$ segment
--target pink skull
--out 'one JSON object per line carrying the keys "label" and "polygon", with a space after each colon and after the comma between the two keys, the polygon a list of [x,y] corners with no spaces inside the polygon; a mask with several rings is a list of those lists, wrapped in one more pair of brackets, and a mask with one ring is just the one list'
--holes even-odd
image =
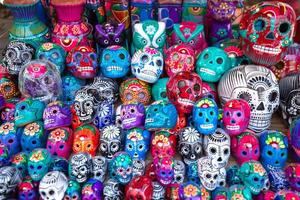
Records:
{"label": "pink skull", "polygon": [[153,134],[151,142],[151,153],[153,158],[157,158],[172,157],[175,155],[176,151],[176,142],[177,144],[176,136],[171,134],[171,132],[166,130],[162,130]]}
{"label": "pink skull", "polygon": [[145,121],[145,109],[143,104],[141,103],[137,103],[139,104],[132,104],[122,105],[121,108],[121,118],[123,129],[129,129],[143,126]]}
{"label": "pink skull", "polygon": [[173,158],[167,157],[166,157],[159,159],[160,158],[156,158],[154,161],[155,169],[156,176],[159,183],[161,183],[161,185],[166,186],[170,185],[174,177],[174,162]]}
{"label": "pink skull", "polygon": [[234,136],[239,134],[244,131],[245,131],[249,124],[251,108],[247,101],[246,101],[242,99],[234,99],[225,103],[225,104],[223,108],[223,119],[224,129],[230,136]]}
{"label": "pink skull", "polygon": [[231,138],[231,149],[235,158],[239,165],[241,165],[245,162],[252,160],[258,161],[260,154],[259,142],[253,132],[247,131],[248,132],[244,132],[237,136]]}
{"label": "pink skull", "polygon": [[72,129],[65,127],[61,128],[58,128],[51,131],[48,136],[47,145],[47,150],[53,155],[62,157],[68,159],[72,149],[73,137],[73,133]]}

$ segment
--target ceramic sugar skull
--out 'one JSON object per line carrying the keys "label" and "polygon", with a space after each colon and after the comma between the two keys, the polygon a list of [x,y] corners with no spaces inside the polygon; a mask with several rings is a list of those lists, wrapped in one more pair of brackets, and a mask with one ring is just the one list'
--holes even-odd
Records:
{"label": "ceramic sugar skull", "polygon": [[101,129],[105,127],[106,126],[113,125],[115,122],[115,113],[114,104],[111,103],[106,101],[102,101],[104,102],[101,102],[98,108],[98,112],[94,120],[93,119],[93,124],[99,129]]}
{"label": "ceramic sugar skull", "polygon": [[28,157],[27,153],[23,152],[20,152],[16,154],[12,157],[11,162],[11,166],[15,167],[16,168],[20,171],[22,177],[25,177],[28,173],[28,166],[27,168],[28,161]]}
{"label": "ceramic sugar skull", "polygon": [[75,77],[82,79],[90,79],[95,77],[97,72],[98,66],[98,61],[96,51],[92,48],[88,46],[77,46],[69,52],[66,58],[66,64],[68,71],[72,73]]}
{"label": "ceramic sugar skull", "polygon": [[103,50],[101,59],[100,68],[103,75],[109,78],[121,78],[125,76],[129,72],[130,60],[131,60],[129,52],[123,47],[121,46],[114,45],[108,47]]}
{"label": "ceramic sugar skull", "polygon": [[117,23],[107,22],[102,25],[100,24],[95,26],[96,31],[95,34],[95,41],[102,47],[107,47],[113,45],[122,45],[123,41],[124,43],[123,32],[125,28],[125,27],[124,23],[116,24]]}
{"label": "ceramic sugar skull", "polygon": [[158,181],[161,185],[166,186],[170,185],[172,181],[174,178],[174,159],[170,157],[167,157],[163,158],[155,158],[154,161],[156,177]]}
{"label": "ceramic sugar skull", "polygon": [[20,140],[22,149],[24,151],[29,152],[36,148],[44,148],[46,144],[47,137],[47,133],[44,129],[44,125],[42,121],[36,121],[25,126],[22,133]]}
{"label": "ceramic sugar skull", "polygon": [[43,60],[36,60],[28,63],[23,67],[19,74],[19,89],[24,97],[31,97],[37,99],[46,103],[57,100],[61,94],[61,78],[59,73],[55,66],[51,63],[47,61]]}
{"label": "ceramic sugar skull", "polygon": [[177,111],[174,105],[166,101],[156,101],[146,108],[146,112],[145,127],[146,129],[151,131],[165,129],[171,129],[175,127],[177,122],[178,116]]}
{"label": "ceramic sugar skull", "polygon": [[74,103],[75,98],[75,94],[77,90],[78,90],[83,86],[85,85],[85,81],[81,79],[79,79],[71,75],[67,75],[62,77],[62,101],[66,104],[70,106]]}
{"label": "ceramic sugar skull", "polygon": [[126,132],[125,149],[125,150],[132,158],[134,160],[138,159],[139,160],[145,160],[149,149],[150,143],[150,132],[146,130],[139,128],[134,128],[132,129],[131,129]]}
{"label": "ceramic sugar skull", "polygon": [[184,161],[187,165],[193,162],[196,162],[201,156],[203,151],[202,150],[202,146],[203,140],[202,136],[195,128],[191,127],[188,127],[184,128],[180,131],[179,136],[178,147],[177,147],[180,154],[183,158]]}
{"label": "ceramic sugar skull", "polygon": [[285,173],[288,180],[291,188],[296,191],[299,192],[300,192],[300,164],[296,163],[290,163],[285,169]]}
{"label": "ceramic sugar skull", "polygon": [[268,172],[269,169],[276,168],[283,168],[285,165],[287,160],[288,152],[288,139],[283,133],[276,131],[266,131],[261,134],[261,135],[259,139],[261,154],[261,161],[264,167]]}
{"label": "ceramic sugar skull", "polygon": [[164,63],[163,58],[163,54],[158,50],[154,48],[150,47],[144,47],[144,48],[137,51],[135,53],[132,58],[131,63],[131,70],[133,75],[140,80],[144,81],[148,83],[154,83],[158,80],[161,75],[163,71],[163,67]]}
{"label": "ceramic sugar skull", "polygon": [[204,49],[201,54],[200,54],[196,64],[196,71],[203,81],[212,82],[218,82],[221,77],[224,73],[230,69],[231,65],[230,60],[226,52],[220,48],[216,47],[209,47],[205,49]]}
{"label": "ceramic sugar skull", "polygon": [[236,198],[241,199],[239,198],[246,200],[250,200],[252,199],[252,195],[249,189],[244,186],[240,184],[236,184],[238,185],[234,185],[229,188],[228,195],[229,199],[238,199]]}
{"label": "ceramic sugar skull", "polygon": [[131,182],[126,186],[125,190],[126,196],[125,194],[125,199],[131,199],[136,200],[138,199],[143,200],[152,199],[153,193],[153,188],[152,181],[149,177],[145,176],[140,176],[133,178]]}
{"label": "ceramic sugar skull", "polygon": [[68,160],[62,157],[58,156],[52,156],[52,162],[50,166],[49,171],[59,171],[65,173],[63,174],[68,174]]}
{"label": "ceramic sugar skull", "polygon": [[145,120],[145,109],[143,104],[141,103],[137,103],[133,104],[123,104],[121,107],[121,114],[122,128],[125,129],[129,129],[137,127],[141,127],[144,126]]}
{"label": "ceramic sugar skull", "polygon": [[71,180],[69,180],[68,185],[68,186],[65,193],[64,200],[70,200],[72,199],[77,200],[81,199],[81,188],[80,184],[75,181]]}
{"label": "ceramic sugar skull", "polygon": [[100,139],[100,143],[99,150],[102,156],[103,156],[108,159],[112,159],[114,154],[123,149],[123,136],[122,129],[119,127],[115,125],[109,125],[111,126],[107,126],[102,129],[102,133]]}
{"label": "ceramic sugar skull", "polygon": [[196,102],[193,108],[193,120],[194,126],[201,134],[205,134],[206,135],[214,133],[217,127],[219,113],[218,108],[216,103],[213,99],[209,98],[202,98],[202,99]]}
{"label": "ceramic sugar skull", "polygon": [[166,87],[167,83],[169,80],[169,78],[161,78],[159,79],[158,79],[156,83],[154,83],[152,87],[152,91],[151,93],[154,101],[165,100],[163,101],[168,101],[167,93],[167,89]]}
{"label": "ceramic sugar skull", "polygon": [[70,156],[69,163],[68,172],[70,179],[79,183],[83,183],[87,181],[89,178],[92,172],[92,159],[90,154],[86,153],[78,153]]}
{"label": "ceramic sugar skull", "polygon": [[248,102],[242,99],[234,99],[226,102],[223,107],[223,119],[224,129],[230,136],[234,136],[239,134],[246,130],[249,124],[251,109],[251,108]]}
{"label": "ceramic sugar skull", "polygon": [[171,45],[180,44],[185,44],[189,46],[193,49],[195,50],[196,55],[197,55],[203,51],[207,46],[206,39],[205,41],[204,27],[202,24],[198,24],[191,21],[185,21],[187,22],[183,22],[180,24],[174,24],[173,30],[174,29],[173,33],[171,35]]}
{"label": "ceramic sugar skull", "polygon": [[153,134],[151,142],[151,153],[153,158],[159,157],[158,158],[168,157],[172,157],[175,155],[176,151],[176,136],[170,133],[169,131],[165,130],[160,130],[162,131],[158,131]]}
{"label": "ceramic sugar skull", "polygon": [[266,170],[263,167],[258,161],[250,161],[243,163],[244,164],[240,167],[239,174],[239,175],[245,187],[249,189],[253,195],[258,195],[263,189],[265,185],[265,182],[268,181],[268,178]]}
{"label": "ceramic sugar skull", "polygon": [[12,156],[20,151],[20,128],[18,131],[18,129],[15,124],[16,123],[10,122],[5,122],[7,123],[3,123],[0,127],[0,143],[1,145],[5,145],[7,148],[8,157],[11,158],[11,156]]}
{"label": "ceramic sugar skull", "polygon": [[251,108],[251,113],[250,120],[248,128],[256,132],[260,132],[266,129],[270,126],[272,114],[278,108],[279,102],[279,89],[277,81],[275,75],[267,68],[255,65],[245,65],[243,66],[239,66],[232,69],[225,74],[224,74],[219,83],[218,88],[218,93],[220,98],[223,105],[228,101],[234,99],[242,99],[247,100]]}
{"label": "ceramic sugar skull", "polygon": [[109,176],[115,180],[119,183],[123,185],[125,185],[129,183],[131,181],[132,177],[132,169],[133,165],[132,160],[129,154],[125,152],[120,152],[115,154],[109,166]]}
{"label": "ceramic sugar skull", "polygon": [[43,113],[44,126],[46,130],[50,130],[61,127],[71,125],[71,111],[69,106],[60,101],[56,101],[49,103],[46,107]]}
{"label": "ceramic sugar skull", "polygon": [[165,44],[166,40],[166,25],[164,22],[160,22],[152,20],[145,20],[145,21],[135,24],[133,28],[133,42],[134,46],[137,50],[142,49],[145,47],[152,47],[161,50]]}
{"label": "ceramic sugar skull", "polygon": [[42,101],[38,100],[35,100],[31,98],[27,98],[17,103],[15,108],[16,110],[14,115],[15,121],[15,123],[17,127],[21,127],[38,120],[42,120],[43,114],[44,108],[45,110],[45,105]]}
{"label": "ceramic sugar skull", "polygon": [[85,152],[91,154],[93,157],[95,154],[99,144],[100,134],[99,130],[94,126],[93,125],[85,124],[87,125],[83,125],[77,128],[74,133],[74,139],[73,146],[72,148],[74,153]]}
{"label": "ceramic sugar skull", "polygon": [[25,177],[25,179],[19,184],[18,189],[19,191],[18,196],[20,200],[38,200],[38,191],[37,191],[33,182],[31,178],[29,177]]}
{"label": "ceramic sugar skull", "polygon": [[246,131],[234,137],[231,137],[231,148],[233,155],[235,158],[238,164],[241,165],[245,162],[252,160],[257,161],[259,160],[260,154],[259,140],[258,139],[253,132],[249,131]]}
{"label": "ceramic sugar skull", "polygon": [[123,191],[121,185],[116,181],[112,179],[108,179],[107,182],[104,183],[103,195],[104,199],[111,199],[120,200],[124,199],[124,196]]}
{"label": "ceramic sugar skull", "polygon": [[180,72],[175,75],[171,77],[167,84],[167,96],[171,103],[173,103],[179,113],[189,113],[193,110],[193,105],[200,99],[202,92],[202,81],[200,77],[195,73],[184,72]]}
{"label": "ceramic sugar skull", "polygon": [[13,103],[5,103],[3,108],[0,113],[1,113],[1,121],[3,122],[14,121],[15,119],[14,120],[15,108],[15,104]]}
{"label": "ceramic sugar skull", "polygon": [[90,179],[83,185],[82,190],[82,199],[91,200],[100,200],[102,199],[103,185],[101,181],[94,179]]}
{"label": "ceramic sugar skull", "polygon": [[92,158],[93,166],[92,178],[101,182],[103,182],[105,179],[105,177],[107,170],[108,163],[105,157],[101,156],[96,156]]}
{"label": "ceramic sugar skull", "polygon": [[269,182],[269,187],[271,191],[277,192],[282,190],[286,190],[290,188],[288,180],[283,169],[276,168],[272,169],[268,168],[270,169],[266,169],[268,174]]}
{"label": "ceramic sugar skull", "polygon": [[2,187],[0,189],[0,198],[3,199],[8,199],[18,192],[16,190],[17,188],[17,186],[21,183],[22,179],[20,172],[14,167],[10,166],[0,167],[0,183]]}
{"label": "ceramic sugar skull", "polygon": [[18,75],[23,65],[24,65],[30,62],[34,58],[35,50],[32,45],[19,41],[11,41],[7,46],[3,53],[3,61],[5,65],[8,70],[9,74],[16,75]]}
{"label": "ceramic sugar skull", "polygon": [[179,45],[175,45],[168,48],[166,52],[165,67],[168,76],[170,77],[174,75],[179,72],[184,71],[190,72],[194,71],[195,64],[196,60],[195,56],[195,52],[193,48],[185,44],[181,44]]}
{"label": "ceramic sugar skull", "polygon": [[57,70],[61,73],[63,72],[65,68],[65,64],[66,52],[62,47],[56,44],[52,43],[45,43],[43,44],[37,48],[35,55],[36,58],[42,60],[44,59],[49,61],[53,63],[57,68]]}
{"label": "ceramic sugar skull", "polygon": [[0,80],[0,95],[1,95],[7,100],[11,99],[18,96],[19,94],[19,92],[17,84],[14,82],[12,78],[5,77],[1,77]]}
{"label": "ceramic sugar skull", "polygon": [[29,174],[33,181],[40,181],[48,171],[52,160],[51,154],[45,149],[39,148],[32,150],[28,157],[28,170]]}
{"label": "ceramic sugar skull", "polygon": [[57,128],[51,131],[48,136],[46,148],[52,155],[57,156],[64,157],[62,158],[68,159],[70,154],[72,150],[73,138],[73,130],[67,127],[60,127],[62,128]]}
{"label": "ceramic sugar skull", "polygon": [[273,65],[280,61],[287,49],[292,43],[295,35],[295,24],[296,16],[294,11],[292,7],[286,3],[278,2],[261,2],[250,7],[244,14],[241,20],[240,25],[240,32],[242,44],[242,49],[245,55],[251,59],[254,63],[269,66]]}
{"label": "ceramic sugar skull", "polygon": [[230,139],[229,135],[225,133],[226,132],[222,129],[218,128],[213,134],[207,135],[204,136],[203,147],[204,150],[206,155],[211,157],[212,161],[212,165],[216,168],[219,168],[224,167],[227,165],[229,157],[230,157]]}

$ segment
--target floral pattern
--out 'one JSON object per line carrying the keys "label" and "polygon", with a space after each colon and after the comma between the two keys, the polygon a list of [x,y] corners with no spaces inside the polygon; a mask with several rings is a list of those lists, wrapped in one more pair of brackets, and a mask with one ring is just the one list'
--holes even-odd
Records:
{"label": "floral pattern", "polygon": [[268,137],[266,141],[267,146],[268,145],[272,145],[271,146],[277,149],[280,149],[278,148],[282,149],[286,148],[286,147],[282,138],[273,136],[272,135],[268,135]]}
{"label": "floral pattern", "polygon": [[25,135],[30,136],[34,136],[40,129],[40,125],[34,122],[34,123],[29,124],[25,127],[24,132]]}
{"label": "floral pattern", "polygon": [[38,162],[45,159],[45,157],[43,155],[42,151],[35,151],[37,152],[33,153],[29,159],[30,161],[34,162]]}
{"label": "floral pattern", "polygon": [[65,140],[66,135],[64,130],[62,129],[56,129],[52,131],[51,131],[49,139],[56,142],[60,141]]}
{"label": "floral pattern", "polygon": [[4,124],[0,126],[0,134],[7,135],[9,132],[14,130],[15,129],[14,124],[15,123],[8,122],[6,123],[4,123]]}
{"label": "floral pattern", "polygon": [[145,30],[147,34],[151,35],[155,34],[156,30],[156,28],[152,25],[148,25],[150,26],[147,26]]}
{"label": "floral pattern", "polygon": [[169,140],[168,139],[168,138],[163,135],[157,135],[157,137],[156,135],[152,141],[153,146],[154,145],[158,144],[158,146],[169,146],[170,144]]}
{"label": "floral pattern", "polygon": [[254,173],[257,173],[262,176],[266,174],[266,172],[262,165],[258,163],[255,163],[254,165],[253,163],[253,167]]}
{"label": "floral pattern", "polygon": [[24,157],[20,154],[19,154],[15,156],[14,156],[12,160],[12,163],[17,164],[19,164],[25,162],[25,161]]}
{"label": "floral pattern", "polygon": [[219,35],[221,37],[225,37],[229,34],[228,33],[226,29],[220,29],[217,31],[217,35]]}
{"label": "floral pattern", "polygon": [[236,193],[232,196],[231,200],[243,200],[244,198],[242,194],[238,194]]}
{"label": "floral pattern", "polygon": [[254,33],[249,36],[250,37],[250,41],[254,43],[256,42],[259,36],[258,34]]}
{"label": "floral pattern", "polygon": [[184,189],[185,197],[196,197],[194,196],[199,195],[199,190],[196,186],[192,185],[187,185]]}
{"label": "floral pattern", "polygon": [[204,108],[208,108],[215,107],[215,105],[213,101],[207,98],[200,100],[196,105],[197,107]]}
{"label": "floral pattern", "polygon": [[131,132],[127,135],[127,139],[134,141],[138,141],[143,140],[143,139],[142,135],[138,132],[137,131],[133,131]]}
{"label": "floral pattern", "polygon": [[200,136],[199,132],[195,129],[191,127],[187,127],[189,128],[184,129],[183,133],[183,137],[185,141],[191,142],[195,142],[200,140]]}

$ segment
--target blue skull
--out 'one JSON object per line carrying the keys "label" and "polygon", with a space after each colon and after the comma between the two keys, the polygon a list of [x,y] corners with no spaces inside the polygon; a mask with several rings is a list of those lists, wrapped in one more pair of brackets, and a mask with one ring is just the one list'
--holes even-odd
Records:
{"label": "blue skull", "polygon": [[66,174],[68,174],[68,160],[65,159],[65,158],[57,156],[54,156],[51,164],[49,168],[49,171],[58,171],[62,172]]}
{"label": "blue skull", "polygon": [[218,121],[218,108],[216,103],[213,99],[209,98],[201,98],[194,106],[193,111],[193,115],[194,127],[201,133],[206,135],[214,133],[217,127]]}
{"label": "blue skull", "polygon": [[114,46],[110,46],[103,50],[102,55],[100,67],[103,74],[105,76],[109,78],[119,78],[123,77],[129,72],[130,60],[130,56],[128,51],[123,47],[116,45],[112,45]]}
{"label": "blue skull", "polygon": [[47,136],[44,129],[44,125],[42,121],[36,121],[25,126],[25,127],[23,130],[21,137],[21,146],[23,151],[29,152],[36,148],[44,148],[46,144]]}
{"label": "blue skull", "polygon": [[150,132],[146,130],[144,130],[140,128],[135,128],[128,130],[126,134],[126,143],[125,150],[132,158],[133,159],[141,160],[145,160],[147,153],[149,149],[150,141]]}
{"label": "blue skull", "polygon": [[237,165],[233,165],[227,169],[226,172],[226,183],[230,186],[237,184],[242,184],[242,182],[238,174],[239,168]]}
{"label": "blue skull", "polygon": [[93,122],[95,126],[99,129],[101,129],[105,127],[105,126],[112,125],[115,123],[115,115],[114,104],[105,101],[101,103],[98,109],[98,113]]}
{"label": "blue skull", "polygon": [[187,166],[187,181],[195,182],[196,183],[200,185],[201,184],[200,179],[198,175],[198,167],[197,162],[193,162],[188,165]]}
{"label": "blue skull", "polygon": [[70,106],[74,103],[75,96],[75,92],[81,88],[81,87],[85,85],[85,80],[81,79],[79,79],[71,75],[67,75],[63,77],[62,78],[62,91],[63,89],[62,97],[62,101],[66,104]]}
{"label": "blue skull", "polygon": [[133,176],[133,161],[131,157],[128,153],[124,152],[119,152],[115,154],[113,158],[110,162],[108,168],[109,174],[109,178],[111,178],[115,180],[119,183],[123,185],[124,185],[128,184],[131,180]]}
{"label": "blue skull", "polygon": [[162,128],[170,129],[174,128],[176,126],[178,115],[177,111],[174,105],[166,101],[156,101],[146,108],[145,128],[152,131],[155,130],[164,129]]}
{"label": "blue skull", "polygon": [[20,151],[20,141],[19,143],[20,137],[20,129],[17,128],[14,122],[6,122],[0,126],[0,144],[6,146],[8,151],[8,156],[9,158],[14,155]]}

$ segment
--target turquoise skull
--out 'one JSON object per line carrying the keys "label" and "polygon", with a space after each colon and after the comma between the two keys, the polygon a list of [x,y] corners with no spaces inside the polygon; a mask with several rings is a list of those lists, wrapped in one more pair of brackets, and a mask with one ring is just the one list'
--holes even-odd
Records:
{"label": "turquoise skull", "polygon": [[81,188],[80,184],[75,181],[71,180],[68,183],[68,187],[65,193],[64,199],[70,199],[68,200],[74,199],[72,200],[77,200],[81,199]]}
{"label": "turquoise skull", "polygon": [[29,154],[28,161],[28,170],[29,174],[33,181],[40,181],[48,171],[49,168],[52,161],[51,155],[46,149],[38,148],[39,149],[35,149]]}
{"label": "turquoise skull", "polygon": [[203,81],[210,82],[218,82],[221,77],[225,72],[229,70],[231,66],[231,62],[226,52],[223,50],[219,48],[215,47],[209,47],[205,49],[204,49],[202,53],[200,55],[196,64],[196,70],[197,74],[201,77]]}
{"label": "turquoise skull", "polygon": [[114,179],[115,180],[119,183],[124,185],[128,184],[131,180],[133,176],[132,167],[133,169],[133,162],[131,157],[128,153],[124,152],[118,152],[120,153],[116,153],[113,158],[109,164],[109,172],[110,178]]}
{"label": "turquoise skull", "polygon": [[154,100],[154,101],[165,100],[163,101],[168,101],[167,93],[166,88],[167,83],[169,80],[169,78],[160,78],[152,87],[152,96]]}

